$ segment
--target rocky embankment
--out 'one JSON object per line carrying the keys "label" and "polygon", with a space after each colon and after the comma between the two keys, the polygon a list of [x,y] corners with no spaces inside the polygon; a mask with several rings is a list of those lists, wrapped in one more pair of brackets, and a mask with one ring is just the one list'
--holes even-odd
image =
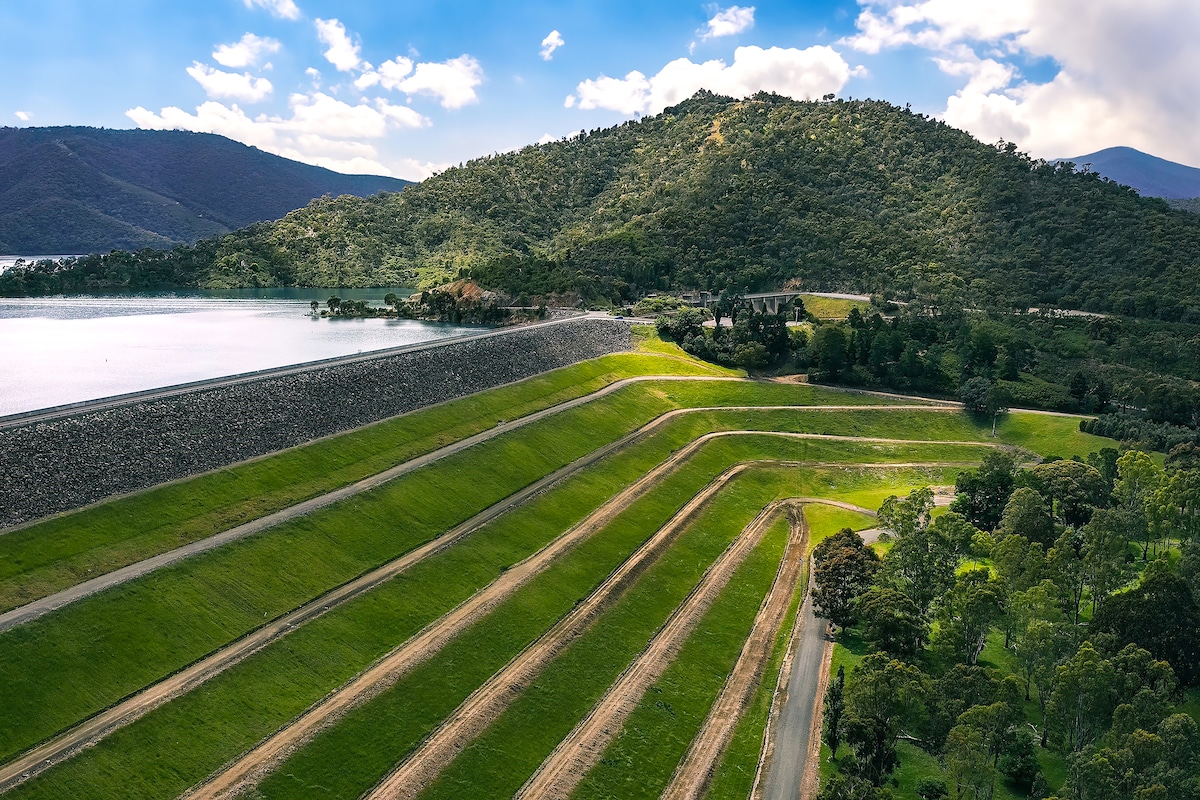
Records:
{"label": "rocky embankment", "polygon": [[82,409],[52,418],[0,426],[0,528],[16,524],[233,463],[601,355],[629,349],[630,336],[627,324],[603,319],[573,319],[546,325],[517,328],[457,341],[421,345],[365,359],[361,357],[144,399],[138,399],[101,409]]}

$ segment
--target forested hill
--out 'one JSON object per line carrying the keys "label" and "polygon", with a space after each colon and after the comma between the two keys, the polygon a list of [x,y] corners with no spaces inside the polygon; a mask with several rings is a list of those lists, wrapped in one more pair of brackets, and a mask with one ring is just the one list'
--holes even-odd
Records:
{"label": "forested hill", "polygon": [[170,253],[88,260],[66,274],[5,275],[0,288],[10,292],[164,283],[221,286],[272,284],[352,286],[439,282],[467,271],[483,284],[531,293],[572,289],[612,297],[668,287],[762,289],[800,278],[806,288],[890,292],[902,296],[934,287],[962,287],[972,302],[1015,307],[1047,304],[1200,322],[1200,219],[1098,177],[1026,158],[1012,145],[986,145],[935,120],[877,101],[801,102],[763,93],[743,102],[702,93],[659,115],[570,139],[470,162],[397,194],[317,201],[278,220]]}
{"label": "forested hill", "polygon": [[219,136],[178,131],[119,130],[78,127],[0,128],[0,253],[22,254],[106,252],[115,248],[167,247],[218,235],[259,221],[276,219],[322,195],[370,195],[383,190],[398,191],[408,182],[379,176],[347,175],[282,158]]}

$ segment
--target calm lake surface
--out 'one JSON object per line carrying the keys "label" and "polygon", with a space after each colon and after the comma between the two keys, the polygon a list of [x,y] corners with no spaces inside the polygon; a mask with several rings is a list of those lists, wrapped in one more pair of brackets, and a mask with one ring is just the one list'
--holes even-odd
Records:
{"label": "calm lake surface", "polygon": [[389,290],[404,298],[414,290],[406,288],[328,290],[244,290],[148,295],[0,298],[0,350],[5,368],[0,383],[0,416],[171,385],[439,339],[481,330],[477,327],[404,320],[366,319],[315,319],[309,316],[310,300],[324,301],[332,294],[380,305]]}

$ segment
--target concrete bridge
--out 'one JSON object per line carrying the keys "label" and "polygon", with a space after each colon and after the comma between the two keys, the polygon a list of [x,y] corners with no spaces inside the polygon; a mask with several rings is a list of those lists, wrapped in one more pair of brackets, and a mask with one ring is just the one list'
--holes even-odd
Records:
{"label": "concrete bridge", "polygon": [[[800,296],[803,292],[795,291],[779,291],[747,294],[742,296],[744,301],[748,303],[754,312],[764,312],[776,314],[783,310],[796,298]],[[682,299],[697,307],[707,308],[717,301],[712,292],[704,291],[694,291],[680,295]]]}

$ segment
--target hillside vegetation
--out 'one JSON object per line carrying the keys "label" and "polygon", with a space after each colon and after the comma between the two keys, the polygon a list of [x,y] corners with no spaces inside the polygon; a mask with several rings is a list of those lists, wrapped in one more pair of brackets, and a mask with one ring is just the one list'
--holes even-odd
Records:
{"label": "hillside vegetation", "polygon": [[1012,144],[988,145],[932,119],[880,101],[801,102],[763,93],[741,102],[703,92],[655,117],[454,167],[400,194],[317,200],[281,219],[173,251],[88,259],[66,270],[50,265],[0,280],[0,290],[8,293],[176,285],[190,286],[439,284],[468,271],[484,286],[529,293],[576,291],[589,298],[631,298],[649,290],[675,287],[761,289],[799,278],[807,289],[843,289],[908,296],[954,275],[980,303],[1010,307],[1048,305],[1180,320],[1200,320],[1196,269],[1200,254],[1200,219],[1092,174],[1027,158]]}
{"label": "hillside vegetation", "polygon": [[106,252],[114,249],[165,248],[223,234],[258,221],[275,219],[324,195],[368,195],[384,190],[399,191],[407,182],[380,176],[348,175],[282,158],[216,135],[173,131],[116,130],[81,127],[0,128],[0,252],[17,254]]}

